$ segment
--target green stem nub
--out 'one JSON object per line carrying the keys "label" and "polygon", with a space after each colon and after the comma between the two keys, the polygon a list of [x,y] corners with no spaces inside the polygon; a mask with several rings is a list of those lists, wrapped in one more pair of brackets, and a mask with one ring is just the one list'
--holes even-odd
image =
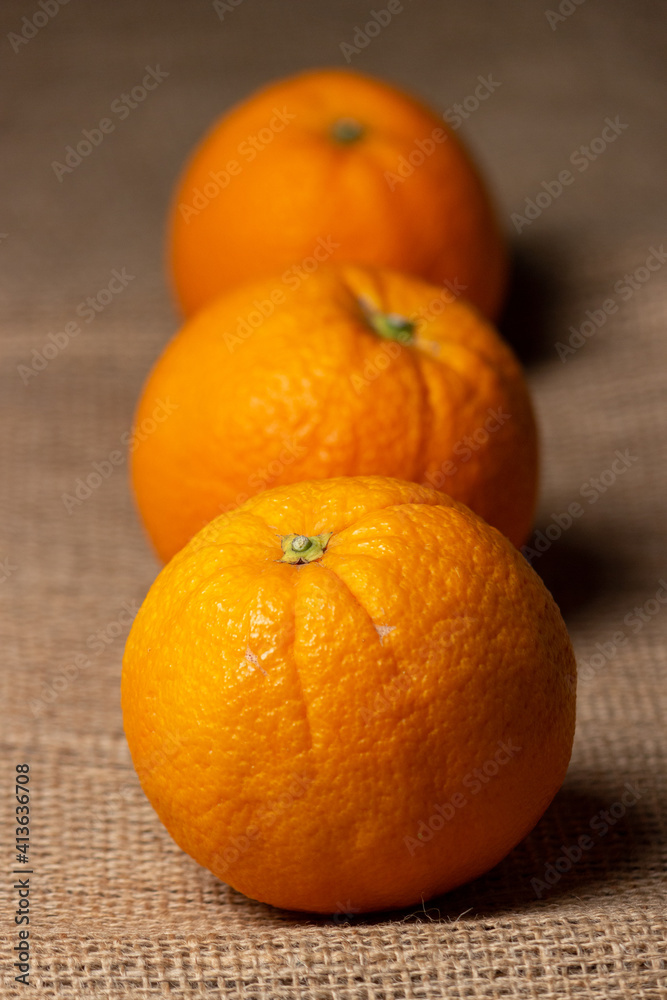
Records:
{"label": "green stem nub", "polygon": [[297,565],[312,562],[322,557],[329,541],[332,536],[333,532],[326,532],[319,535],[311,536],[292,534],[281,537],[281,546],[284,554],[279,561]]}
{"label": "green stem nub", "polygon": [[359,301],[366,320],[376,333],[384,338],[396,341],[405,344],[411,343],[414,338],[416,323],[402,315],[394,313],[384,313],[377,309],[371,301],[364,296],[360,296]]}
{"label": "green stem nub", "polygon": [[335,121],[331,127],[331,136],[338,142],[344,144],[350,144],[355,142],[363,136],[365,130],[363,124],[352,118],[340,118]]}
{"label": "green stem nub", "polygon": [[292,550],[297,552],[302,553],[312,546],[312,542],[310,536],[298,535],[292,540]]}
{"label": "green stem nub", "polygon": [[382,337],[400,342],[405,344],[411,342],[413,338],[415,327],[415,323],[400,315],[396,314],[388,314],[377,312],[369,316],[371,324],[376,332]]}

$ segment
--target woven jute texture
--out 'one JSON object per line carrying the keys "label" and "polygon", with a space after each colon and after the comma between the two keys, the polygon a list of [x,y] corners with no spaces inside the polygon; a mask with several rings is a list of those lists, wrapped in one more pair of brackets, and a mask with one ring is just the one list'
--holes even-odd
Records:
{"label": "woven jute texture", "polygon": [[[405,1],[390,23],[348,56],[353,67],[384,75],[419,92],[443,113],[468,97],[464,133],[492,180],[516,257],[514,288],[503,327],[526,363],[542,430],[543,481],[533,564],[552,590],[570,627],[581,671],[576,742],[566,784],[534,831],[496,869],[472,884],[406,912],[361,917],[346,910],[321,918],[282,912],[241,897],[174,846],[138,787],[124,739],[119,704],[120,661],[129,623],[158,569],[137,522],[127,482],[125,438],[143,377],[177,323],[162,274],[162,226],[169,191],[186,152],[216,114],[261,82],[308,65],[347,64],[342,48],[371,17],[367,2],[130,3],[4,1],[2,15],[3,128],[0,263],[2,273],[0,489],[0,636],[2,644],[2,997],[28,995],[17,976],[14,869],[30,869],[30,987],[44,997],[213,996],[270,1000],[399,1000],[599,997],[608,1000],[667,997],[664,885],[666,796],[665,759],[667,284],[664,188],[664,10],[659,2],[555,4],[550,16],[541,3]],[[15,766],[30,764],[30,866],[14,862]],[[60,171],[67,150],[107,116],[115,126],[79,163]],[[112,106],[151,70],[168,74],[123,117]],[[125,284],[88,322],[85,301],[108,287],[114,269]],[[86,479],[96,484],[75,504],[64,501]],[[531,220],[511,220],[542,192]],[[563,513],[576,501],[584,512],[569,525]],[[568,167],[574,179],[560,190],[553,182]],[[487,81],[484,99],[473,97],[481,76]],[[73,321],[81,333],[62,336]]]}

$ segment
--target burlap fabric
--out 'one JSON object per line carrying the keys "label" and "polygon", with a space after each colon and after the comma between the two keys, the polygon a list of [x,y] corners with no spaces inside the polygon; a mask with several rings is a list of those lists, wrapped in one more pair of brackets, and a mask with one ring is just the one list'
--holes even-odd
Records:
{"label": "burlap fabric", "polygon": [[[664,682],[666,628],[665,467],[667,268],[660,256],[665,233],[664,146],[659,134],[665,75],[659,3],[543,5],[409,2],[365,45],[348,54],[351,64],[418,89],[442,112],[467,99],[464,131],[492,177],[517,254],[517,276],[505,328],[528,364],[543,435],[544,473],[535,562],[564,610],[582,668],[577,738],[567,783],[533,833],[487,877],[411,912],[362,918],[342,911],[326,919],[281,912],[247,900],[220,883],[174,847],[138,788],[123,736],[118,696],[122,649],[130,618],[158,569],[136,521],[127,485],[124,440],[142,377],[176,324],[162,279],[162,219],[171,183],[187,149],[217,112],[258,83],[304,65],[346,62],[341,49],[371,17],[367,3],[149,3],[74,1],[31,28],[21,18],[48,7],[5,0],[2,15],[4,96],[0,249],[3,276],[0,567],[0,632],[2,640],[3,997],[24,995],[15,979],[14,788],[15,764],[29,762],[31,798],[30,984],[44,997],[204,995],[285,1000],[429,1000],[439,998],[667,997],[663,886],[665,817]],[[53,166],[106,116],[115,126],[90,153],[66,172]],[[149,68],[166,74],[123,119],[112,103],[141,83]],[[113,468],[79,503],[63,499],[104,462]],[[575,502],[583,512],[568,526],[563,513]],[[573,178],[558,194],[557,175],[569,167]],[[87,297],[103,307],[86,320]],[[481,76],[486,80],[487,97],[473,97]],[[63,340],[69,322],[81,329]]]}

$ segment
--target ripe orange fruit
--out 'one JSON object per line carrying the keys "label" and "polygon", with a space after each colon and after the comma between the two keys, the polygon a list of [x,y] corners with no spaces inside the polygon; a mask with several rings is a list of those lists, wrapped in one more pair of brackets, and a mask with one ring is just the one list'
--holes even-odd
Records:
{"label": "ripe orange fruit", "polygon": [[133,624],[123,662],[122,703],[127,740],[143,789],[175,841],[204,867],[250,897],[290,909],[353,912],[412,905],[476,877],[500,861],[534,826],[561,784],[570,758],[575,722],[575,659],[561,615],[541,580],[508,540],[463,506],[433,489],[379,477],[311,481],[273,489],[210,523],[159,574]]}
{"label": "ripe orange fruit", "polygon": [[292,292],[277,277],[229,292],[191,319],[169,344],[147,380],[136,415],[131,469],[139,510],[158,553],[166,561],[214,515],[238,505],[267,486],[339,475],[379,474],[429,483],[468,505],[520,546],[530,530],[536,495],[537,469],[535,428],[529,396],[518,361],[492,327],[468,305],[411,276],[341,265],[321,268]]}
{"label": "ripe orange fruit", "polygon": [[486,190],[465,148],[443,119],[405,93],[381,81],[348,70],[332,69],[304,72],[261,89],[222,117],[194,152],[175,191],[170,218],[170,257],[175,291],[187,316],[221,291],[239,283],[326,257],[336,260],[381,265],[413,273],[435,283],[449,282],[493,319],[499,310],[506,282],[507,256],[504,241]]}

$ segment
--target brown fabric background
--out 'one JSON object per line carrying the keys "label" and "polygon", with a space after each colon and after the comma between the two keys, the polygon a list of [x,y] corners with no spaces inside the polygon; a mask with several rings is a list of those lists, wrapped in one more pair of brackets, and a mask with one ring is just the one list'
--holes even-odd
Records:
{"label": "brown fabric background", "polygon": [[[249,901],[215,880],[173,845],[138,788],[123,736],[118,691],[125,627],[115,626],[124,602],[140,602],[158,568],[135,518],[123,463],[70,516],[61,498],[119,445],[150,362],[176,326],[162,270],[162,226],[167,195],[187,150],[215,115],[254,86],[305,65],[345,63],[339,47],[369,17],[370,3],[245,0],[220,20],[210,3],[73,0],[15,54],[7,37],[38,4],[4,0],[2,22],[1,330],[0,637],[2,644],[2,997],[23,996],[13,977],[13,780],[15,763],[29,761],[32,793],[32,983],[42,997],[207,995],[289,1000],[431,1000],[435,998],[666,998],[664,883],[666,795],[664,727],[666,606],[635,632],[624,617],[654,597],[667,573],[665,526],[667,265],[623,303],[613,284],[640,266],[665,236],[664,7],[660,2],[606,3],[588,0],[552,30],[541,2],[404,0],[404,10],[351,64],[414,88],[442,112],[474,91],[480,73],[502,84],[471,116],[463,131],[491,178],[517,253],[516,282],[504,328],[527,363],[542,428],[544,469],[539,526],[578,499],[586,512],[536,563],[563,609],[582,665],[620,629],[629,640],[580,686],[578,732],[566,785],[532,834],[495,871],[450,895],[396,916],[306,918]],[[110,103],[158,63],[170,76],[60,184],[50,164],[109,112]],[[516,235],[509,217],[567,166],[572,151],[599,135],[607,115],[630,126],[535,222]],[[26,386],[16,370],[73,318],[78,303],[107,285],[113,267],[135,275],[125,290]],[[590,827],[591,819],[620,800],[627,782],[640,798],[540,900],[530,884]],[[620,308],[564,365],[553,347],[611,296]],[[593,505],[580,495],[581,487],[610,466],[617,448],[637,459]],[[77,673],[66,669],[80,652],[89,660]],[[100,629],[110,641],[91,649]]]}

